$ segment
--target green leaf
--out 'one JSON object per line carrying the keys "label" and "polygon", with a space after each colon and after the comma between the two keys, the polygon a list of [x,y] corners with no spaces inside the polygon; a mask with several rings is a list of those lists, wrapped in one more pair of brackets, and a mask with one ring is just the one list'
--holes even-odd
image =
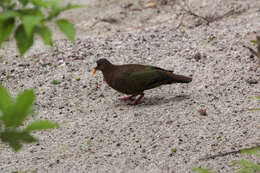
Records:
{"label": "green leaf", "polygon": [[44,14],[42,13],[41,9],[37,8],[24,8],[17,10],[17,11],[21,17],[22,17],[26,15],[38,16],[39,17],[45,18]]}
{"label": "green leaf", "polygon": [[[252,173],[260,171],[260,164],[258,164],[245,160],[242,160],[238,161],[232,161],[236,164],[238,164],[243,167],[241,171],[241,172],[245,172],[245,170],[251,170],[250,171],[251,173],[252,171]],[[248,172],[249,172],[249,171],[246,171]]]}
{"label": "green leaf", "polygon": [[15,116],[14,114],[13,120],[16,120],[16,124],[13,124],[17,126],[22,124],[23,122],[30,113],[32,113],[32,108],[31,108],[34,102],[35,98],[35,96],[33,90],[25,90],[25,91],[19,94],[16,101],[15,106],[16,107],[14,107],[16,111],[15,112]]}
{"label": "green leaf", "polygon": [[93,144],[93,141],[89,140],[87,142],[88,146],[89,145]]}
{"label": "green leaf", "polygon": [[25,91],[19,94],[17,99],[15,103],[11,107],[7,107],[10,108],[5,112],[7,113],[3,115],[2,118],[6,127],[19,127],[17,126],[22,125],[23,122],[30,113],[32,113],[32,111],[31,107],[33,103],[35,98],[34,94],[32,90],[25,90]]}
{"label": "green leaf", "polygon": [[243,149],[241,152],[241,154],[257,155],[260,153],[260,147],[259,146],[249,149]]}
{"label": "green leaf", "polygon": [[52,35],[51,31],[48,27],[44,26],[42,27],[37,27],[35,28],[35,32],[37,32],[41,37],[45,45],[51,45],[52,47],[53,43],[52,40]]}
{"label": "green leaf", "polygon": [[19,0],[23,6],[26,6],[27,5],[29,1],[27,0]]}
{"label": "green leaf", "polygon": [[61,83],[61,81],[57,80],[53,80],[52,79],[51,84],[57,85]]}
{"label": "green leaf", "polygon": [[21,142],[19,140],[19,134],[16,133],[18,132],[1,132],[0,135],[2,141],[7,143],[16,151],[18,151],[22,146]]}
{"label": "green leaf", "polygon": [[56,9],[57,7],[58,9],[61,3],[62,2],[65,0],[51,0],[51,4],[52,8]]}
{"label": "green leaf", "polygon": [[24,25],[25,31],[28,37],[30,37],[32,34],[33,30],[35,27],[35,26],[39,24],[43,18],[40,16],[30,15],[26,15],[22,17],[22,21]]}
{"label": "green leaf", "polygon": [[171,148],[172,153],[173,152],[177,152],[177,149],[175,148]]}
{"label": "green leaf", "polygon": [[205,168],[200,167],[198,168],[193,168],[192,170],[193,172],[204,173],[214,173],[214,172],[210,170]]}
{"label": "green leaf", "polygon": [[256,44],[257,44],[257,41],[255,40],[250,40],[251,43]]}
{"label": "green leaf", "polygon": [[35,142],[38,140],[32,136],[28,133],[26,132],[10,131],[5,131],[1,133],[0,132],[0,137],[2,141],[7,143],[16,151],[18,151],[22,146],[22,142],[25,143],[30,143]]}
{"label": "green leaf", "polygon": [[13,18],[9,18],[9,19],[2,21],[0,19],[0,49],[2,44],[5,40],[7,40],[8,39],[12,32],[14,28],[15,24],[15,19]]}
{"label": "green leaf", "polygon": [[50,121],[46,120],[39,120],[37,121],[36,121],[32,123],[26,127],[25,131],[29,132],[32,131],[44,130],[48,129],[57,128],[60,126],[56,123],[54,123]]}
{"label": "green leaf", "polygon": [[13,100],[5,88],[1,85],[0,86],[0,109],[3,113],[4,115],[8,109],[8,107],[10,107],[14,102]]}
{"label": "green leaf", "polygon": [[22,134],[21,132],[20,139],[23,143],[30,143],[35,142],[38,140],[35,138],[27,132],[23,132]]}
{"label": "green leaf", "polygon": [[213,35],[212,34],[209,38],[208,42],[209,42],[213,41],[216,37]]}
{"label": "green leaf", "polygon": [[35,6],[42,7],[46,9],[48,8],[48,2],[40,0],[30,0]]}
{"label": "green leaf", "polygon": [[51,9],[50,14],[48,18],[48,20],[52,20],[53,18],[58,16],[60,12],[60,3],[64,0],[52,0],[51,3]]}
{"label": "green leaf", "polygon": [[221,139],[221,136],[216,136],[216,139]]}
{"label": "green leaf", "polygon": [[72,23],[71,24],[68,20],[64,19],[60,19],[56,21],[56,23],[61,31],[73,42],[75,42],[75,29]]}
{"label": "green leaf", "polygon": [[0,15],[0,20],[6,20],[12,18],[19,17],[20,16],[18,12],[11,10],[6,10],[8,11],[1,12]]}
{"label": "green leaf", "polygon": [[23,56],[26,51],[33,45],[33,40],[34,42],[33,38],[34,38],[32,34],[29,38],[26,34],[25,31],[25,30],[23,26],[24,25],[20,25],[15,32],[15,39],[17,40],[17,44],[20,54]]}

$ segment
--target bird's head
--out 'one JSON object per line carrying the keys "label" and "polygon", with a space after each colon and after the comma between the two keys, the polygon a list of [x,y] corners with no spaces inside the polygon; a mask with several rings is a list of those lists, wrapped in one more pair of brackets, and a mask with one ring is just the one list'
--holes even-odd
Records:
{"label": "bird's head", "polygon": [[94,68],[93,73],[95,74],[97,70],[104,71],[110,67],[111,67],[112,64],[106,59],[100,59],[96,62],[97,64],[98,65]]}

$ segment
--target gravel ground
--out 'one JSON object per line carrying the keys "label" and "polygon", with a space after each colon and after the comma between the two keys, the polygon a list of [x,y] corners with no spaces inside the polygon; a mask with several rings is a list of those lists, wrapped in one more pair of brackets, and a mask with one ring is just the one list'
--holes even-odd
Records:
{"label": "gravel ground", "polygon": [[[227,15],[207,24],[203,18],[197,17],[184,10],[188,8],[179,1],[165,5],[160,5],[156,8],[143,8],[136,0],[131,7],[127,7],[127,1],[111,1],[107,4],[92,4],[88,13],[83,10],[74,10],[63,15],[72,19],[78,30],[78,39],[74,45],[60,35],[56,35],[55,48],[45,48],[38,40],[32,50],[23,58],[19,58],[12,39],[0,53],[2,57],[0,68],[0,82],[9,89],[13,96],[25,89],[34,88],[37,98],[36,105],[37,115],[30,119],[48,119],[59,123],[61,127],[52,131],[38,132],[34,135],[39,138],[39,144],[27,145],[16,154],[3,143],[1,149],[0,172],[24,171],[51,172],[147,172],[152,173],[164,172],[189,173],[193,167],[202,166],[218,172],[236,172],[238,166],[232,166],[232,161],[244,158],[260,163],[259,158],[243,156],[235,154],[203,160],[202,158],[222,152],[227,152],[260,145],[260,112],[246,110],[260,107],[260,102],[248,97],[260,95],[260,68],[256,59],[243,45],[254,47],[250,41],[260,34],[260,2],[255,0],[206,1],[200,0],[194,0],[187,4],[192,12],[200,16],[220,16],[226,13]],[[95,63],[99,58],[106,58],[116,64],[132,63],[149,64],[171,70],[178,74],[193,76],[193,81],[188,84],[176,84],[164,86],[147,91],[145,97],[140,105],[130,106],[117,99],[123,95],[108,87],[103,81],[102,73],[92,74]],[[106,17],[117,19],[115,23],[101,22]],[[199,109],[205,109],[208,115],[204,116],[199,113]],[[52,80],[62,81],[59,85],[50,84]],[[171,148],[176,148],[176,152],[172,152]]]}

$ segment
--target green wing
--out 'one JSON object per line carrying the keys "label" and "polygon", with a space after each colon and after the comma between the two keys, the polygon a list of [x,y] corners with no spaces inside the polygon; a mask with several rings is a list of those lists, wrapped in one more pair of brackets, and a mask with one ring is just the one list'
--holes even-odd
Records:
{"label": "green wing", "polygon": [[169,80],[169,77],[162,69],[154,67],[145,67],[144,69],[134,72],[129,76],[129,81],[130,81],[132,86],[139,89],[141,91],[153,88],[163,84]]}

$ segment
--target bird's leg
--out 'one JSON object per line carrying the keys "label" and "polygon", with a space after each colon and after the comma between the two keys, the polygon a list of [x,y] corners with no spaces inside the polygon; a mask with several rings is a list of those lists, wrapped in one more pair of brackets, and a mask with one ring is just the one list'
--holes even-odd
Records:
{"label": "bird's leg", "polygon": [[132,96],[122,97],[124,98],[119,98],[119,100],[126,101],[126,100],[130,100],[136,97],[138,95],[130,95]]}
{"label": "bird's leg", "polygon": [[144,97],[144,93],[141,93],[139,97],[133,102],[135,103],[131,103],[128,105],[135,105],[140,104],[140,100]]}

